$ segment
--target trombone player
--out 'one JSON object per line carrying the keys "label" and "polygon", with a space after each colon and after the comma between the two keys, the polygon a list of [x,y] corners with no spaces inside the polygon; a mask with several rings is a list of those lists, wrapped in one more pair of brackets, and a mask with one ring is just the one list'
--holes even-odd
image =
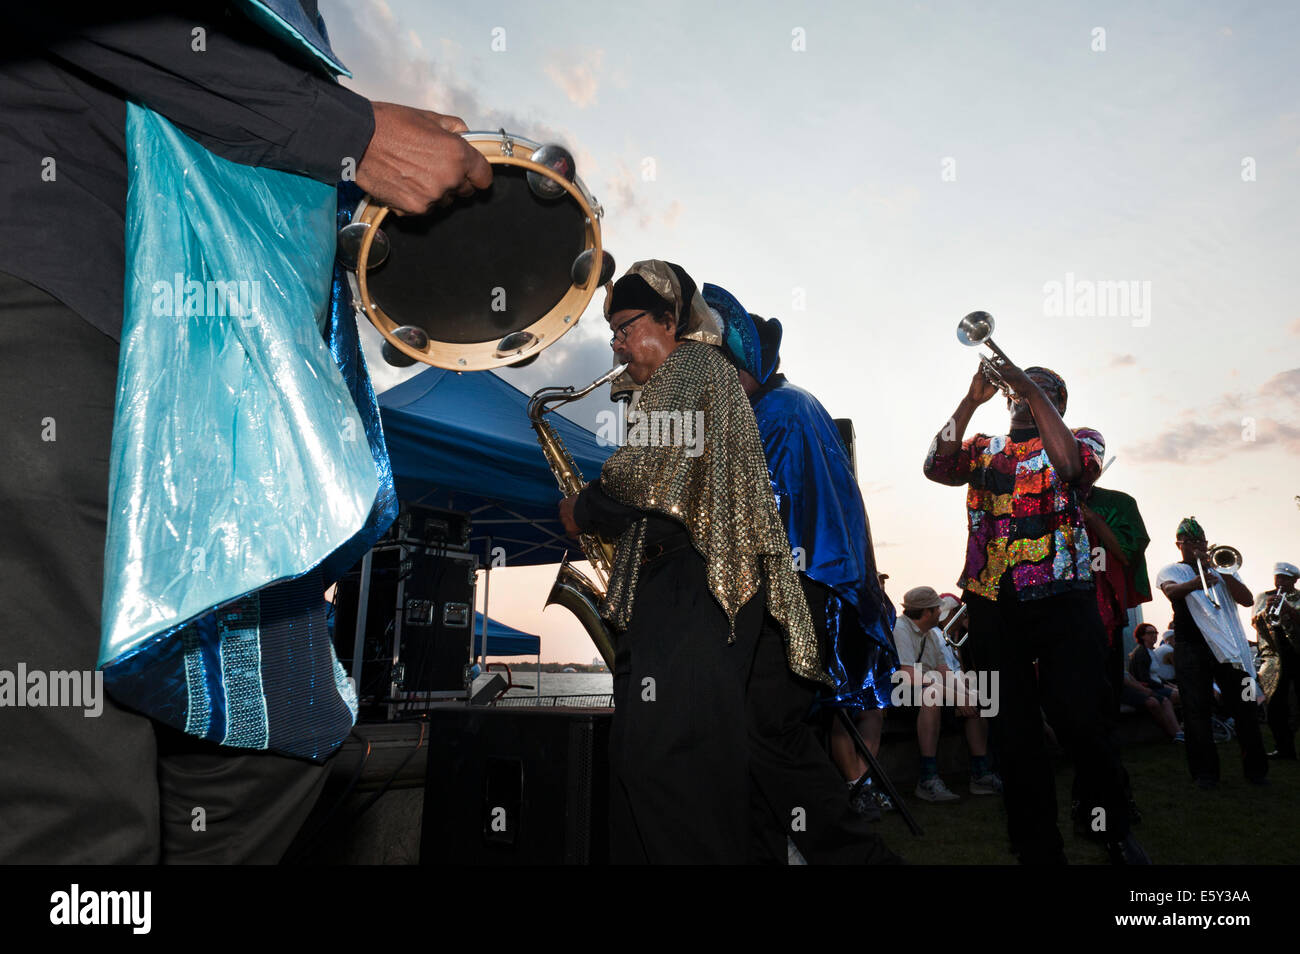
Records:
{"label": "trombone player", "polygon": [[1193,516],[1178,523],[1175,540],[1183,560],[1161,569],[1156,582],[1174,609],[1175,661],[1182,704],[1189,771],[1202,790],[1218,787],[1219,762],[1211,731],[1212,683],[1219,685],[1223,704],[1234,720],[1242,754],[1244,775],[1252,784],[1267,784],[1268,767],[1255,710],[1255,672],[1252,654],[1235,606],[1253,606],[1252,594],[1236,575],[1236,569],[1212,561],[1205,532]]}
{"label": "trombone player", "polygon": [[1292,692],[1300,693],[1300,653],[1296,647],[1300,642],[1300,608],[1297,604],[1295,587],[1300,571],[1294,564],[1279,561],[1274,568],[1274,588],[1260,593],[1252,614],[1252,622],[1258,633],[1262,659],[1259,672],[1260,682],[1267,700],[1267,720],[1273,735],[1275,748],[1269,758],[1296,760],[1295,732],[1290,723],[1290,697]]}
{"label": "trombone player", "polygon": [[[1046,750],[1041,711],[1075,762],[1080,800],[1102,835],[1114,863],[1150,863],[1130,832],[1122,764],[1110,733],[1110,694],[1104,671],[1104,635],[1094,593],[1090,543],[1080,506],[1081,493],[1098,477],[1105,444],[1100,434],[1085,427],[1072,432],[1062,420],[1068,394],[1061,376],[1041,366],[1020,370],[1000,353],[997,364],[982,360],[955,412],[933,440],[923,468],[928,479],[945,485],[967,487],[968,546],[960,580],[971,626],[967,650],[972,669],[995,671],[1000,675],[1000,708],[993,727],[993,749],[1003,781],[1009,833],[1014,850],[1024,864],[1064,864],[1063,842],[1058,828],[1054,773]],[[1008,435],[961,438],[977,407],[991,399],[1000,387],[1006,390],[1011,419]],[[966,344],[986,343],[993,322],[985,313],[975,313],[964,320],[957,335]],[[962,336],[977,317],[984,325],[977,335]]]}

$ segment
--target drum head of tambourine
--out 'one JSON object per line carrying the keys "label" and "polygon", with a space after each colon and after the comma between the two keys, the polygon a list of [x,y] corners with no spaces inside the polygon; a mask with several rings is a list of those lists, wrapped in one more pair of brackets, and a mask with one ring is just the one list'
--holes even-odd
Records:
{"label": "drum head of tambourine", "polygon": [[384,263],[368,271],[369,293],[374,304],[396,323],[422,328],[431,340],[455,344],[496,342],[511,332],[524,331],[554,309],[572,287],[571,270],[575,258],[588,247],[586,214],[567,192],[554,199],[539,198],[528,186],[525,168],[496,164],[491,187],[424,215],[388,215],[381,225],[391,247]]}

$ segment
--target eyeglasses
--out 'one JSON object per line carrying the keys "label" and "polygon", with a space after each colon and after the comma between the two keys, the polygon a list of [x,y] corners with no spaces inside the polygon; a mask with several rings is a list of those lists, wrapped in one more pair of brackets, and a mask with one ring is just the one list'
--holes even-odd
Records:
{"label": "eyeglasses", "polygon": [[610,340],[611,345],[626,341],[627,334],[627,330],[631,324],[648,314],[648,311],[643,311],[619,325],[614,331],[614,333]]}

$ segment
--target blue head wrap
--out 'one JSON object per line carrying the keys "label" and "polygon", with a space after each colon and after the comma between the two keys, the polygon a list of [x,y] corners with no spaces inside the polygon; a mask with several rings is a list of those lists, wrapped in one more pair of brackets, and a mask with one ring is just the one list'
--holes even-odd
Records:
{"label": "blue head wrap", "polygon": [[704,300],[718,315],[722,324],[724,348],[735,364],[754,378],[760,385],[765,383],[775,369],[781,336],[781,325],[774,319],[767,321],[749,313],[731,293],[716,285],[705,283],[701,289]]}

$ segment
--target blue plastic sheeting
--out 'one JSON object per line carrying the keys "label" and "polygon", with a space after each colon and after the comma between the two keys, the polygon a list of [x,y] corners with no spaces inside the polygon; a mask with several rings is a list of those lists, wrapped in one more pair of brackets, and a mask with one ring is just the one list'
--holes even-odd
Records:
{"label": "blue plastic sheeting", "polygon": [[[583,558],[576,541],[565,536],[556,511],[561,494],[525,412],[529,396],[489,371],[461,373],[431,368],[378,396],[383,425],[399,499],[405,502],[470,512],[473,519],[473,548],[483,558],[487,539],[504,550],[505,565],[518,566],[559,562],[567,549],[575,560]],[[615,446],[602,446],[592,432],[553,412],[547,415],[587,480],[595,478]]]}
{"label": "blue plastic sheeting", "polygon": [[[487,656],[537,655],[540,651],[540,637],[516,629],[489,617],[488,624]],[[483,623],[483,613],[475,611],[474,638],[481,643]]]}

